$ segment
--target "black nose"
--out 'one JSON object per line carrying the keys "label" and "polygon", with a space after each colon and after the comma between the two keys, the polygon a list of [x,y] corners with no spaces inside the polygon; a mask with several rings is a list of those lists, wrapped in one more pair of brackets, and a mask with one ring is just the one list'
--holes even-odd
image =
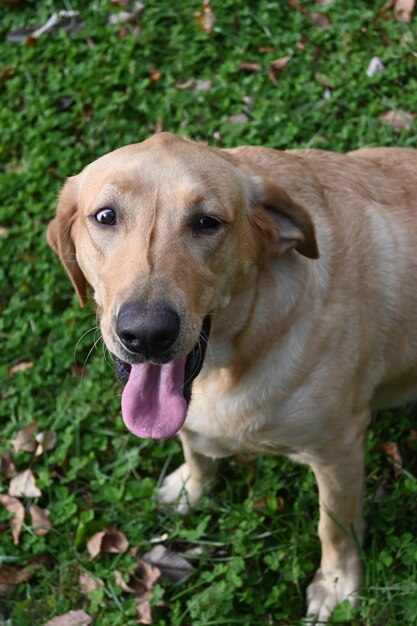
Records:
{"label": "black nose", "polygon": [[116,331],[122,343],[129,351],[147,358],[161,356],[172,346],[178,337],[180,328],[180,320],[178,314],[174,311],[170,309],[161,307],[149,308],[142,308],[134,303],[125,303],[120,309],[116,323]]}

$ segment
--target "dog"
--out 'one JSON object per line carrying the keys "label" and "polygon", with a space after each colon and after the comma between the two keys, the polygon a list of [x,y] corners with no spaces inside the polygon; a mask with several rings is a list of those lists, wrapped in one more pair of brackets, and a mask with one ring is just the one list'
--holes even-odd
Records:
{"label": "dog", "polygon": [[184,512],[210,487],[220,459],[243,451],[283,454],[312,468],[319,488],[321,563],[307,591],[307,614],[311,623],[327,621],[336,605],[347,598],[355,605],[362,576],[358,547],[363,538],[364,437],[372,411],[399,405],[417,398],[417,197],[415,191],[417,152],[410,149],[374,148],[339,154],[316,150],[279,151],[254,145],[221,150],[165,132],[104,155],[65,183],[59,197],[57,212],[47,231],[47,241],[62,261],[82,305],[86,302],[88,283],[93,289],[105,345],[116,358],[116,369],[123,383],[122,414],[128,429],[138,437],[165,438],[179,434],[186,462],[164,480],[158,498]]}

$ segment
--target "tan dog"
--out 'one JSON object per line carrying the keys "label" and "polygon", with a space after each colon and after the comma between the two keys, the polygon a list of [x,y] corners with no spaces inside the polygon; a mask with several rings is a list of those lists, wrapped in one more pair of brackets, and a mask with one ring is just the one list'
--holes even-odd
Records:
{"label": "tan dog", "polygon": [[[370,419],[370,409],[389,407],[417,398],[417,198],[416,193],[417,151],[402,149],[366,149],[344,155],[312,150],[280,152],[260,147],[243,147],[229,150],[213,149],[163,132],[142,143],[121,148],[95,161],[66,183],[60,196],[57,215],[48,228],[48,241],[60,257],[83,304],[86,298],[86,282],[93,287],[105,343],[116,357],[120,376],[127,382],[122,399],[123,416],[129,429],[139,436],[168,437],[179,431],[186,462],[166,479],[159,494],[161,501],[175,503],[182,511],[197,501],[215,473],[219,459],[241,451],[263,451],[283,454],[312,468],[319,484],[322,563],[308,589],[308,615],[325,622],[338,602],[348,598],[354,603],[362,575],[356,546],[363,536],[362,502],[364,475],[364,434]],[[194,380],[190,405],[191,382],[201,368],[209,332],[209,346],[201,374]]]}

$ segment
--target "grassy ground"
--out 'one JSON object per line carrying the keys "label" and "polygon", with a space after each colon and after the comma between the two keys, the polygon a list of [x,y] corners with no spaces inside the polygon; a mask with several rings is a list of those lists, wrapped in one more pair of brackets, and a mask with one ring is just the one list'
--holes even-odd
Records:
{"label": "grassy ground", "polygon": [[[119,415],[119,389],[96,334],[93,308],[80,310],[62,269],[44,241],[45,226],[54,213],[55,197],[63,179],[108,150],[143,139],[159,127],[223,146],[251,143],[280,148],[304,146],[344,151],[366,145],[416,146],[417,128],[403,115],[407,128],[399,131],[378,117],[389,110],[416,113],[417,73],[416,21],[403,25],[382,9],[386,1],[335,0],[328,7],[306,1],[300,3],[222,0],[211,4],[217,20],[210,33],[199,29],[194,16],[201,2],[148,1],[138,29],[110,25],[107,18],[119,10],[104,0],[59,2],[0,4],[0,228],[1,424],[0,453],[10,451],[18,472],[31,468],[42,495],[36,498],[20,498],[27,508],[34,502],[48,511],[53,528],[46,536],[38,536],[27,510],[18,544],[13,544],[7,510],[0,506],[0,625],[37,626],[71,609],[85,610],[99,626],[136,625],[136,598],[121,590],[114,577],[115,569],[127,577],[155,538],[165,535],[164,544],[177,552],[187,553],[196,570],[185,583],[160,579],[153,589],[153,624],[177,626],[301,624],[305,590],[319,559],[316,494],[312,473],[283,459],[264,456],[251,459],[235,458],[225,465],[214,493],[186,518],[156,510],[155,486],[182,459],[178,442],[141,442],[126,432]],[[368,445],[366,514],[369,527],[364,554],[366,574],[362,606],[353,614],[343,605],[334,618],[339,623],[386,626],[417,624],[417,480],[416,442],[411,429],[412,410],[381,415],[371,430]],[[60,32],[21,42],[7,42],[5,36],[18,27],[43,24],[53,10],[80,9],[83,26],[76,34]],[[86,542],[94,532],[112,526],[124,533],[135,550],[89,558]],[[55,431],[56,447],[43,454],[15,450],[10,442],[24,426],[36,420],[38,433]],[[105,583],[85,596],[79,588],[80,571],[101,578]],[[378,444],[396,441],[404,466],[396,469]],[[365,70],[372,56],[379,56],[386,70],[368,79]],[[16,573],[29,564],[44,563],[34,575],[16,585]],[[284,71],[270,79],[269,62],[290,55]],[[9,482],[3,460],[0,491],[6,495]],[[313,10],[328,15],[327,27],[310,15]],[[257,72],[239,66],[246,62],[257,63]],[[11,369],[22,362],[28,364],[24,372]]]}

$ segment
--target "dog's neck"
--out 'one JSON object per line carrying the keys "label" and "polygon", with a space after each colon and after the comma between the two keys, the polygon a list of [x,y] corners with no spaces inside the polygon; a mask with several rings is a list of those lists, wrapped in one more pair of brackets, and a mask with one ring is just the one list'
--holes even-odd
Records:
{"label": "dog's neck", "polygon": [[203,377],[217,369],[223,369],[240,378],[256,361],[259,355],[265,354],[265,346],[276,343],[286,334],[296,318],[309,310],[314,284],[314,275],[311,271],[311,263],[296,252],[292,252],[276,260],[270,260],[262,270],[256,268],[243,287],[233,295],[227,307],[212,316],[212,326]]}

